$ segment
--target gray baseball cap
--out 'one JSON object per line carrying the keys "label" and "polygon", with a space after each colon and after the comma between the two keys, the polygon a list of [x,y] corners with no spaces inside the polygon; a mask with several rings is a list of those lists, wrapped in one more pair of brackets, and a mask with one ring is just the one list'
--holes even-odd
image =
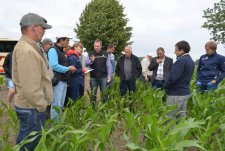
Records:
{"label": "gray baseball cap", "polygon": [[35,25],[39,25],[43,27],[45,29],[51,29],[52,27],[51,25],[47,24],[47,20],[40,16],[34,13],[27,13],[29,14],[25,14],[20,21],[20,25],[21,27]]}
{"label": "gray baseball cap", "polygon": [[57,39],[55,40],[62,39],[72,39],[72,38],[65,36],[60,36],[55,38]]}
{"label": "gray baseball cap", "polygon": [[52,40],[49,38],[45,38],[42,42],[42,44],[53,44]]}

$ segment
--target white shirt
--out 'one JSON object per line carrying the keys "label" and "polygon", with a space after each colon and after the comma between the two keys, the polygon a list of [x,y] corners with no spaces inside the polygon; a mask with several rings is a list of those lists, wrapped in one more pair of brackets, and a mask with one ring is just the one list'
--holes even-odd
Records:
{"label": "white shirt", "polygon": [[163,74],[164,76],[163,69],[165,57],[161,63],[159,63],[159,64],[157,72],[157,75],[155,79],[160,80],[165,80]]}
{"label": "white shirt", "polygon": [[141,62],[142,70],[142,75],[146,78],[148,77],[146,76],[150,76],[154,73],[148,69],[148,65],[149,66],[151,61],[150,61],[148,57],[144,57],[146,58],[143,58]]}

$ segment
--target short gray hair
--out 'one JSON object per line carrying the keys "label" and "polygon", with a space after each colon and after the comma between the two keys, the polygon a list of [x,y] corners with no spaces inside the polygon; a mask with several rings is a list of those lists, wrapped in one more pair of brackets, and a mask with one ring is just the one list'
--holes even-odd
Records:
{"label": "short gray hair", "polygon": [[132,49],[131,45],[126,45],[125,48],[129,48],[132,52]]}

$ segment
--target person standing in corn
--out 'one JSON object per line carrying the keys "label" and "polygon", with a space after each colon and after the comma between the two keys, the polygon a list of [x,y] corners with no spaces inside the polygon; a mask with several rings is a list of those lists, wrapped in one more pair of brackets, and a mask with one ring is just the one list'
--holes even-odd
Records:
{"label": "person standing in corn", "polygon": [[186,41],[180,41],[175,44],[175,52],[174,52],[177,58],[175,62],[172,66],[167,79],[165,82],[164,87],[165,91],[167,95],[167,106],[171,106],[176,105],[176,108],[167,114],[168,117],[172,120],[180,118],[186,116],[186,107],[188,100],[191,96],[190,83],[194,72],[195,64],[189,53],[191,49],[190,44]]}
{"label": "person standing in corn", "polygon": [[[15,84],[16,91],[15,98],[15,107],[16,113],[20,123],[19,134],[18,132],[17,144],[19,143],[33,131],[41,132],[41,127],[45,127],[44,126],[46,119],[46,108],[48,104],[49,106],[53,97],[53,93],[51,79],[48,70],[48,64],[41,50],[39,43],[41,41],[46,29],[51,29],[53,26],[48,25],[46,20],[42,17],[33,13],[29,13],[24,15],[20,21],[22,36],[16,45],[14,49],[13,57],[12,62],[12,77]],[[28,139],[32,137],[36,137],[33,141],[22,146],[20,150],[27,150],[31,151],[35,149],[42,135],[38,134],[33,136],[29,136]]]}
{"label": "person standing in corn", "polygon": [[205,45],[205,50],[206,54],[205,54],[200,57],[198,66],[196,74],[196,84],[200,93],[209,92],[210,90],[213,91],[217,89],[220,82],[224,79],[225,75],[225,57],[221,55],[216,52],[217,48],[217,43],[214,41],[208,41]]}

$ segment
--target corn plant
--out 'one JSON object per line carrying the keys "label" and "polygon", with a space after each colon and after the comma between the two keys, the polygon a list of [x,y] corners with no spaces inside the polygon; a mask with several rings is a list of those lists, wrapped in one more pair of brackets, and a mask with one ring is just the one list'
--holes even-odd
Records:
{"label": "corn plant", "polygon": [[2,86],[6,84],[6,81],[5,76],[0,76],[0,86]]}
{"label": "corn plant", "polygon": [[[1,129],[0,132],[1,133],[0,140],[0,148],[2,148],[4,150],[11,150],[14,143],[12,145],[12,140],[15,140],[17,132],[18,132],[18,120],[15,111],[10,107],[9,109],[6,104],[2,103],[4,102],[0,100],[0,102],[2,105],[0,108],[0,119],[1,117],[0,124]],[[6,116],[7,115],[9,116]]]}
{"label": "corn plant", "polygon": [[[137,150],[146,151],[151,150],[155,151],[170,150],[225,150],[225,97],[224,93],[225,89],[225,81],[221,83],[216,91],[203,94],[198,93],[194,77],[191,83],[192,97],[188,100],[187,111],[187,116],[179,119],[174,119],[165,116],[170,112],[176,108],[176,105],[167,107],[165,101],[165,92],[159,89],[152,89],[150,85],[137,81],[137,90],[133,93],[128,93],[121,98],[119,88],[119,78],[115,79],[113,85],[110,86],[106,92],[108,95],[108,102],[102,104],[103,94],[94,108],[89,100],[91,93],[72,103],[69,108],[65,108],[63,113],[60,116],[60,121],[56,122],[48,119],[40,134],[41,138],[39,143],[35,150],[38,151],[45,151],[60,150],[58,151],[71,150],[92,150],[96,151],[103,150]],[[0,137],[0,148],[4,150],[19,150],[21,146],[29,142],[33,139],[26,139],[19,144],[11,143],[9,138],[16,137],[18,129],[18,122],[15,111],[11,108],[8,110],[4,104],[0,109],[0,116],[3,120],[7,113],[9,122],[0,121],[0,125],[3,131]],[[116,146],[119,140],[121,146]],[[34,132],[29,135],[38,134]],[[121,133],[117,134],[119,130]]]}

